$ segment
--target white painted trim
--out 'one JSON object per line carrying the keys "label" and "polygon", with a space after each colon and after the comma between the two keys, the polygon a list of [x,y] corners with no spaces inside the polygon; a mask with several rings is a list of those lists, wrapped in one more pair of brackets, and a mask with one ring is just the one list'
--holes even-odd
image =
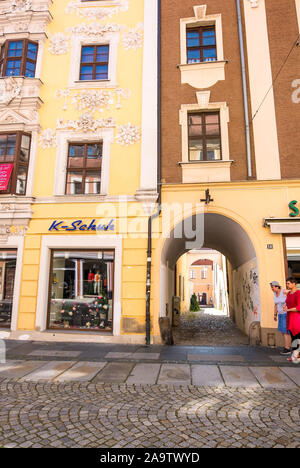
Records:
{"label": "white painted trim", "polygon": [[[123,202],[121,203],[128,202],[126,203],[133,202],[138,202],[137,198],[133,195],[123,195],[109,196],[103,195],[105,196],[99,195],[59,195],[61,196],[49,197],[36,197],[34,203],[37,204],[57,204],[66,203],[70,204],[79,203],[96,203],[103,202],[114,203]],[[1,212],[0,217],[1,219]]]}
{"label": "white painted trim", "polygon": [[81,5],[79,2],[78,7],[82,8],[87,7],[95,7],[114,6],[119,6],[121,5],[121,1],[119,0],[108,0],[88,1],[84,2],[81,0]]}
{"label": "white painted trim", "polygon": [[[181,64],[187,64],[187,51],[186,32],[189,27],[206,26],[214,25],[215,27],[216,37],[217,61],[223,61],[224,59],[223,35],[222,30],[222,14],[217,14],[215,15],[207,15],[201,20],[195,17],[188,18],[184,18],[180,19],[180,42],[181,52],[180,50],[181,58]],[[215,62],[204,62],[207,64]]]}
{"label": "white painted trim", "polygon": [[37,152],[38,136],[38,132],[36,131],[32,131],[31,134],[31,138],[30,153],[28,171],[27,179],[26,192],[26,196],[28,197],[32,197],[33,195],[34,176],[36,159]]}
{"label": "white painted trim", "polygon": [[51,249],[115,249],[114,277],[114,306],[113,329],[113,335],[116,336],[120,335],[121,323],[121,299],[122,265],[122,236],[117,235],[113,236],[88,235],[84,236],[60,235],[44,235],[42,239],[40,268],[36,316],[36,329],[42,331],[46,331],[47,321],[48,299],[50,262],[51,254]]}
{"label": "white painted trim", "polygon": [[157,93],[157,38],[158,30],[157,26],[158,12],[158,5],[157,0],[144,0],[144,48],[143,71],[143,87],[142,110],[142,129],[141,160],[140,190],[156,190],[157,186]]}
{"label": "white painted trim", "polygon": [[37,57],[35,74],[35,78],[40,79],[41,77],[42,63],[44,52],[46,38],[43,38],[38,40],[38,52]]}
{"label": "white painted trim", "polygon": [[189,163],[188,131],[188,112],[203,112],[208,111],[215,110],[219,111],[220,115],[221,142],[222,152],[222,161],[230,161],[229,134],[228,130],[229,116],[229,109],[226,102],[204,102],[202,103],[200,97],[201,93],[197,93],[198,100],[198,104],[186,104],[182,105],[179,114],[179,121],[182,128],[182,162]]}
{"label": "white painted trim", "polygon": [[295,0],[296,4],[297,17],[299,29],[299,35],[300,33],[300,0]]}
{"label": "white painted trim", "polygon": [[20,294],[21,281],[22,267],[23,262],[24,240],[24,236],[10,236],[5,244],[0,244],[0,249],[13,248],[17,248],[17,258],[16,267],[14,288],[13,297],[13,304],[12,313],[11,328],[12,332],[17,330],[18,315]]}
{"label": "white painted trim", "polygon": [[69,142],[77,142],[88,143],[92,141],[103,141],[103,148],[102,165],[101,176],[100,195],[104,196],[108,194],[109,189],[110,161],[111,144],[113,140],[114,130],[110,128],[103,128],[97,133],[77,133],[70,131],[57,131],[57,142],[58,146],[56,160],[54,188],[53,192],[55,196],[61,196],[65,195],[66,174],[68,153],[68,146]]}
{"label": "white painted trim", "polygon": [[[120,39],[120,35],[119,31],[114,33],[106,33],[101,39],[97,38],[84,38],[80,36],[73,35],[71,39],[71,63],[69,81],[69,87],[74,89],[83,88],[94,88],[117,87],[117,66],[118,46]],[[80,81],[80,70],[81,48],[82,46],[91,44],[98,45],[109,45],[108,80],[102,80]]]}
{"label": "white painted trim", "polygon": [[260,0],[258,5],[255,9],[248,0],[244,0],[244,9],[248,63],[251,106],[253,115],[259,109],[252,123],[254,136],[255,157],[257,180],[281,180],[281,172],[275,105],[274,92],[272,88],[273,77],[272,73],[268,32],[267,18],[265,0]]}
{"label": "white painted trim", "polygon": [[[28,40],[39,43],[38,44],[38,50],[36,64],[35,74],[34,78],[30,78],[33,79],[40,79],[41,77],[41,73],[43,57],[46,39],[47,39],[46,35],[43,33],[37,35],[33,33],[23,33],[23,35],[20,33],[15,33],[17,34],[12,34],[3,36],[0,40],[1,45],[7,41],[20,40],[28,39]],[[13,78],[17,78],[19,77],[15,77]]]}

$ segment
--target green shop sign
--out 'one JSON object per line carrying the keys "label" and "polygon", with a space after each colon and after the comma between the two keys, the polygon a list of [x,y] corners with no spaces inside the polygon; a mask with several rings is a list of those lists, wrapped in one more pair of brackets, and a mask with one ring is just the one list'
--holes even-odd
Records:
{"label": "green shop sign", "polygon": [[291,211],[289,215],[290,217],[294,217],[293,218],[298,216],[300,212],[299,213],[299,209],[296,206],[298,202],[299,201],[294,200],[289,203],[289,207]]}

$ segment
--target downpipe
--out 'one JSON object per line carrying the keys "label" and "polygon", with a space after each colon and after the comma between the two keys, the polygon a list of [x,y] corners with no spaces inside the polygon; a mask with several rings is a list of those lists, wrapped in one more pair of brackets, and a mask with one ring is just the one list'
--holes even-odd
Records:
{"label": "downpipe", "polygon": [[252,162],[251,147],[250,132],[249,109],[248,103],[247,84],[246,71],[243,32],[242,18],[241,13],[240,0],[236,0],[238,23],[239,38],[240,52],[242,75],[243,99],[244,105],[244,111],[246,134],[246,143],[247,165],[247,172],[248,178],[252,178]]}
{"label": "downpipe", "polygon": [[147,258],[146,294],[146,337],[145,339],[147,348],[151,346],[151,318],[150,313],[151,291],[151,279],[152,257],[152,232],[153,220],[160,216],[161,212],[161,0],[157,0],[158,8],[157,48],[157,180],[158,202],[157,211],[148,218],[148,235]]}

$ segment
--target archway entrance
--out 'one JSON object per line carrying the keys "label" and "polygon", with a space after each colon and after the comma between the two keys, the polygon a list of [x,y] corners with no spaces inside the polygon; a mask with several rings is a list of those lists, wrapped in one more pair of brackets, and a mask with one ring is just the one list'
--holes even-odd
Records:
{"label": "archway entrance", "polygon": [[[260,322],[260,301],[258,268],[256,254],[253,244],[245,230],[235,221],[223,215],[209,213],[202,215],[195,215],[188,219],[190,225],[202,229],[202,235],[198,237],[192,250],[190,240],[185,234],[184,224],[186,220],[176,225],[170,236],[165,242],[162,252],[161,263],[161,316],[168,315],[172,324],[174,332],[175,344],[205,346],[232,346],[248,344],[248,338],[253,325]],[[189,310],[194,308],[196,301],[200,310]],[[182,236],[178,235],[182,231]]]}

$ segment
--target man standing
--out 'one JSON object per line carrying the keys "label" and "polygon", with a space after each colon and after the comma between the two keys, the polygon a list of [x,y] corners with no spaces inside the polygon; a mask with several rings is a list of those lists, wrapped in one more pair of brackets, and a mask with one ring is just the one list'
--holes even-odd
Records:
{"label": "man standing", "polygon": [[274,320],[277,321],[278,319],[278,328],[279,332],[283,334],[285,343],[285,347],[281,353],[283,355],[287,355],[291,354],[291,336],[289,332],[288,334],[287,327],[287,312],[284,311],[284,307],[286,304],[286,292],[282,289],[280,285],[277,281],[270,282],[270,286],[274,294]]}

